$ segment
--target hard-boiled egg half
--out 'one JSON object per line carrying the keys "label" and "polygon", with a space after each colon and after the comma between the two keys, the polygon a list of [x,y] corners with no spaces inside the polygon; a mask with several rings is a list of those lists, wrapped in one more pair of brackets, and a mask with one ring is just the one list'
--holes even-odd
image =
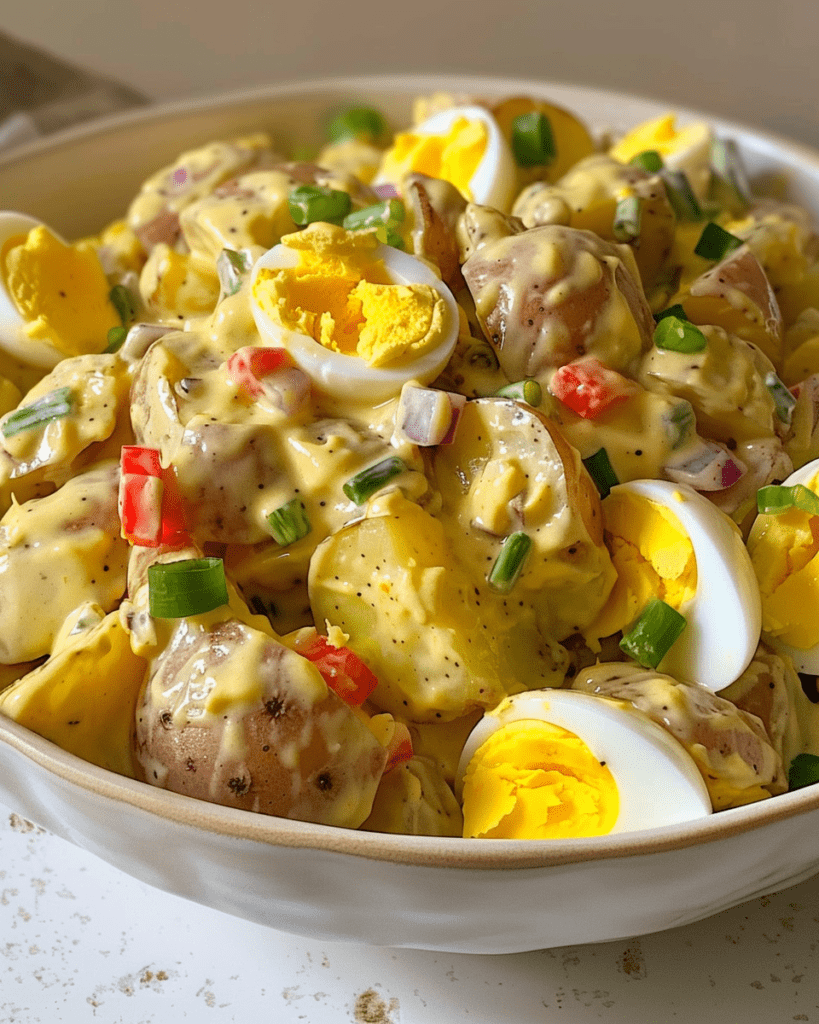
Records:
{"label": "hard-boiled egg half", "polygon": [[688,485],[656,480],[637,480],[615,486],[603,503],[605,536],[618,577],[609,599],[595,622],[585,633],[592,641],[622,630],[625,638],[638,637],[633,646],[638,649],[652,636],[641,636],[641,630],[664,629],[662,615],[653,622],[645,616],[655,599],[674,610],[667,619],[676,620],[682,631],[659,660],[644,663],[681,681],[698,683],[716,692],[731,684],[750,663],[759,641],[761,626],[760,596],[751,561],[737,526],[723,512]]}
{"label": "hard-boiled egg half", "polygon": [[674,737],[627,702],[570,690],[537,690],[508,697],[478,722],[465,743],[458,770],[458,784],[464,812],[464,837],[471,838],[546,839],[586,837],[646,829],[695,819],[711,813],[711,803],[705,784],[691,756]]}
{"label": "hard-boiled egg half", "polygon": [[496,120],[488,110],[476,105],[465,105],[441,110],[409,131],[397,135],[391,148],[385,153],[375,184],[390,182],[399,186],[405,175],[413,172],[448,181],[457,188],[466,199],[479,205],[488,205],[505,212],[509,209],[516,187],[516,165],[510,148]]}
{"label": "hard-boiled egg half", "polygon": [[377,403],[396,396],[408,380],[430,383],[448,363],[457,339],[459,316],[457,304],[450,291],[428,266],[403,251],[378,243],[373,232],[350,232],[328,223],[316,223],[286,237],[256,261],[251,278],[252,312],[264,343],[285,348],[321,394],[356,403]]}
{"label": "hard-boiled egg half", "polygon": [[34,217],[10,211],[0,211],[0,348],[25,365],[50,370],[64,357],[87,352],[100,352],[106,347],[108,330],[122,323],[109,297],[110,288],[96,253],[90,246],[70,245]]}
{"label": "hard-boiled egg half", "polygon": [[[747,544],[761,594],[763,635],[771,645],[791,657],[797,671],[819,674],[819,515],[804,507],[811,502],[800,501],[789,506],[785,502],[776,513],[762,513],[758,515],[750,531]],[[777,490],[782,494],[785,488],[802,485],[815,495],[819,495],[819,460],[813,460],[792,473]]]}
{"label": "hard-boiled egg half", "polygon": [[703,201],[708,193],[710,182],[710,159],[713,131],[709,124],[698,122],[678,127],[674,113],[668,113],[662,116],[644,123],[631,130],[613,146],[610,153],[616,159],[626,164],[638,154],[647,151],[654,151],[661,155],[665,168],[684,172],[698,200]]}

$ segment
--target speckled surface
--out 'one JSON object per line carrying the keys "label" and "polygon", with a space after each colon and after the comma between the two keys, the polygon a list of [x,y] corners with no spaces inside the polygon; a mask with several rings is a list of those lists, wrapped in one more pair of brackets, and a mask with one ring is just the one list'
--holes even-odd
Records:
{"label": "speckled surface", "polygon": [[[756,900],[695,925],[627,941],[502,956],[483,957],[317,943],[268,930],[151,889],[0,806],[0,1024],[101,1021],[105,1024],[164,1024],[179,1021],[214,1022],[274,1021],[278,1024],[497,1024],[567,1024],[658,1022],[819,1022],[819,877],[772,896]],[[374,905],[373,914],[390,912]]]}

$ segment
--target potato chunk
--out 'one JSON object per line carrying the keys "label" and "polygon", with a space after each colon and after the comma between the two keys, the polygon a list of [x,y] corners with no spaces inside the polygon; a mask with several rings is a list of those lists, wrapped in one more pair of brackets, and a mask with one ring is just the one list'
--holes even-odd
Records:
{"label": "potato chunk", "polygon": [[180,621],[173,638],[156,659],[136,715],[136,757],[138,777],[151,784],[206,801],[294,819],[355,828],[368,816],[388,753],[368,727],[367,723],[329,689],[313,664],[264,633],[234,619],[215,621],[204,616]]}

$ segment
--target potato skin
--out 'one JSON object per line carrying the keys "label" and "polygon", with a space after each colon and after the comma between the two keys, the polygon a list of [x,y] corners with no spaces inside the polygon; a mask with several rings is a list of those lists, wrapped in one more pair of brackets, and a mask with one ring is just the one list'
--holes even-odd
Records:
{"label": "potato skin", "polygon": [[174,640],[158,657],[137,708],[135,739],[136,770],[141,780],[197,799],[286,818],[357,828],[368,815],[388,754],[361,718],[329,690],[313,664],[272,638],[236,620],[222,621],[202,631],[181,620]]}
{"label": "potato skin", "polygon": [[548,379],[549,371],[585,355],[594,355],[613,369],[626,370],[651,344],[654,324],[630,249],[603,240],[591,232],[559,225],[544,225],[486,242],[467,259],[462,268],[482,329],[495,350],[501,367],[511,382],[527,377]]}

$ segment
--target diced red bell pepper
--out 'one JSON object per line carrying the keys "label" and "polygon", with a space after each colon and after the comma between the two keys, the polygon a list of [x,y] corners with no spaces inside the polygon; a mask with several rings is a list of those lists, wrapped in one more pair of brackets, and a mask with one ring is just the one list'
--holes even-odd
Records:
{"label": "diced red bell pepper", "polygon": [[358,706],[364,703],[376,687],[379,680],[356,654],[346,646],[335,647],[325,637],[317,633],[296,643],[295,648],[297,652],[315,664],[329,688],[350,706]]}
{"label": "diced red bell pepper", "polygon": [[256,398],[263,394],[264,388],[261,382],[262,378],[284,368],[288,369],[294,366],[293,360],[285,348],[269,347],[247,346],[238,350],[229,357],[227,364],[227,373],[231,381],[245,390],[251,397]]}
{"label": "diced red bell pepper", "polygon": [[388,746],[388,754],[384,774],[390,771],[411,759],[414,753],[410,732],[404,723],[396,722],[393,736]]}
{"label": "diced red bell pepper", "polygon": [[183,505],[172,470],[161,467],[159,450],[140,446],[123,446],[121,450],[121,471],[118,504],[122,535],[134,545],[149,547],[168,546],[179,546],[189,541],[184,516]]}
{"label": "diced red bell pepper", "polygon": [[636,391],[636,385],[626,377],[611,369],[595,358],[591,358],[579,362],[566,364],[559,368],[552,378],[549,388],[554,397],[583,418],[594,419],[613,407],[629,399]]}

